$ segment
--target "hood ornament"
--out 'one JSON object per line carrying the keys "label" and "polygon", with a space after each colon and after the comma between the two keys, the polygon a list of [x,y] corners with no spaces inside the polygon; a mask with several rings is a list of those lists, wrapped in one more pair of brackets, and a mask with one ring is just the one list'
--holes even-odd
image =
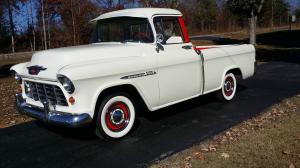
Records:
{"label": "hood ornament", "polygon": [[43,71],[47,69],[48,68],[46,68],[42,66],[37,65],[33,66],[27,67],[28,71],[29,74],[32,75],[37,75],[41,72],[39,71]]}

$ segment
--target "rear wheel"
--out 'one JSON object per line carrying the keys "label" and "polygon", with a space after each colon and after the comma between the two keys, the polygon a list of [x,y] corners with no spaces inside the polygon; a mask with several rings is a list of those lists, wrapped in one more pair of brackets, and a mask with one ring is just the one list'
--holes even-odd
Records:
{"label": "rear wheel", "polygon": [[129,133],[133,126],[135,119],[135,109],[134,104],[131,99],[129,95],[125,93],[120,93],[118,94],[113,94],[106,97],[101,104],[98,110],[98,114],[96,122],[96,135],[101,138],[104,139],[108,140],[113,139],[117,139],[121,138],[125,136]]}
{"label": "rear wheel", "polygon": [[235,95],[237,86],[237,83],[235,75],[232,73],[227,73],[224,78],[221,91],[220,92],[218,98],[219,96],[222,100],[229,101],[233,99]]}

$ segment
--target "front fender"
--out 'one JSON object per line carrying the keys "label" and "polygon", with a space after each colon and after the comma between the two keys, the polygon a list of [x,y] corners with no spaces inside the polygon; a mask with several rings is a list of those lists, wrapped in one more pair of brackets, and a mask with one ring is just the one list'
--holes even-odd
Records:
{"label": "front fender", "polygon": [[26,66],[29,62],[27,62],[23,63],[17,64],[11,67],[10,70],[11,71],[13,71],[19,74],[23,74],[23,72]]}
{"label": "front fender", "polygon": [[97,101],[101,93],[107,89],[124,85],[130,85],[134,87],[145,103],[148,109],[151,110],[151,106],[149,101],[146,97],[144,93],[143,93],[141,89],[138,85],[138,84],[132,81],[114,81],[116,82],[107,83],[104,85],[99,86],[99,87],[96,92],[93,98],[93,107],[92,111],[95,111]]}
{"label": "front fender", "polygon": [[158,104],[159,98],[158,84],[156,75],[132,79],[121,79],[123,75],[115,75],[111,76],[108,76],[82,79],[78,80],[73,80],[71,79],[75,87],[75,92],[71,95],[78,101],[72,106],[76,106],[76,109],[84,108],[80,111],[89,111],[91,116],[93,116],[98,98],[101,93],[106,89],[118,86],[126,85],[130,85],[134,87],[137,91],[145,103],[148,109],[151,110]]}

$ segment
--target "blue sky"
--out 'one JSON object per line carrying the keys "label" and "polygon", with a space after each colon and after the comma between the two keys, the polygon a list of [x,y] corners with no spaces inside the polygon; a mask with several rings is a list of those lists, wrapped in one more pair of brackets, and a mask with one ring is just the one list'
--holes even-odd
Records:
{"label": "blue sky", "polygon": [[[24,5],[20,4],[20,8],[19,10],[14,12],[13,15],[16,28],[18,32],[20,32],[25,29],[27,29],[28,12],[27,11],[29,7],[29,5]],[[33,10],[34,17],[35,19],[35,13]]]}

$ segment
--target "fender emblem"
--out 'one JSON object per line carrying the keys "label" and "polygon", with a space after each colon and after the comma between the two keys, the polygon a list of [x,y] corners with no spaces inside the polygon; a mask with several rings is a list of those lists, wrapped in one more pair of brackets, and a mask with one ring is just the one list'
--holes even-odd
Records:
{"label": "fender emblem", "polygon": [[37,65],[28,67],[27,66],[28,72],[31,76],[32,75],[37,75],[41,72],[39,71],[43,71],[47,69],[47,68],[40,66]]}
{"label": "fender emblem", "polygon": [[143,77],[154,75],[158,74],[157,73],[156,71],[147,71],[147,72],[136,74],[125,76],[120,79],[129,79]]}

